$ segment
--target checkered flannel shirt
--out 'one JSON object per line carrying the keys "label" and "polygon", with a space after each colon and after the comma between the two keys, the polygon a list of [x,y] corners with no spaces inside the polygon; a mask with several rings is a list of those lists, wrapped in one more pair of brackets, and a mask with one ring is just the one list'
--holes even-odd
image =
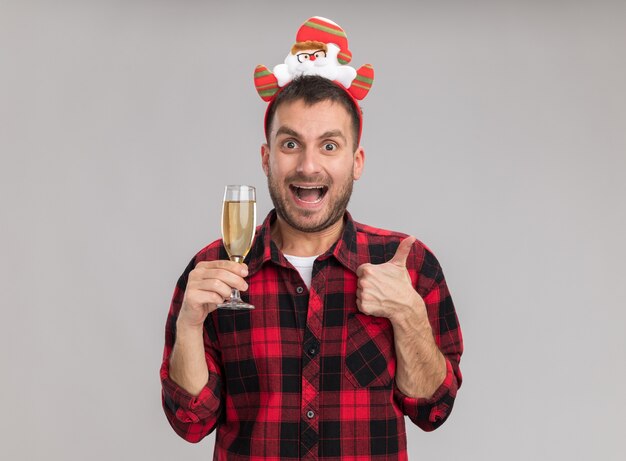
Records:
{"label": "checkered flannel shirt", "polygon": [[258,229],[253,247],[247,257],[249,290],[241,296],[257,308],[250,311],[215,310],[205,320],[204,341],[210,379],[198,396],[192,396],[169,378],[168,365],[176,334],[176,323],[189,273],[198,262],[228,258],[220,239],[213,242],[194,257],[177,282],[167,320],[164,353],[161,371],[163,407],[170,424],[179,435],[190,442],[198,442],[217,427],[214,459],[245,460],[287,459],[398,460],[407,458],[405,415],[425,431],[431,431],[443,423],[450,413],[461,379],[459,364],[463,346],[457,316],[440,265],[432,253],[419,240],[414,244],[407,261],[407,268],[415,288],[425,301],[435,340],[446,359],[447,373],[443,383],[430,398],[411,398],[401,393],[394,383],[396,363],[392,328],[389,320],[361,314],[356,307],[357,269],[363,263],[383,263],[391,259],[404,235],[359,224],[346,212],[342,236],[327,252],[315,260],[310,290],[306,287],[299,274],[270,239],[270,227],[276,216],[273,210]]}

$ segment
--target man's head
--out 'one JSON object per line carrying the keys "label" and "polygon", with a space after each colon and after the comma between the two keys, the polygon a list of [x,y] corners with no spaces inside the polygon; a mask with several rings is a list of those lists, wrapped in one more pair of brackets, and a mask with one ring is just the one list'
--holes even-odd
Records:
{"label": "man's head", "polygon": [[336,224],[343,216],[352,192],[353,181],[360,177],[364,162],[364,152],[358,143],[359,119],[351,99],[342,88],[325,79],[317,77],[304,77],[293,82],[283,90],[268,113],[266,121],[267,143],[262,146],[262,166],[268,178],[269,192],[279,217],[292,228],[304,232],[320,232]]}
{"label": "man's head", "polygon": [[295,79],[279,92],[269,106],[266,113],[265,120],[265,133],[268,144],[270,144],[270,138],[275,112],[280,105],[298,100],[302,100],[307,105],[311,106],[323,101],[330,101],[342,105],[350,115],[352,122],[352,128],[353,150],[356,150],[359,146],[362,123],[361,110],[354,99],[346,91],[337,84],[323,77],[317,76],[303,76]]}

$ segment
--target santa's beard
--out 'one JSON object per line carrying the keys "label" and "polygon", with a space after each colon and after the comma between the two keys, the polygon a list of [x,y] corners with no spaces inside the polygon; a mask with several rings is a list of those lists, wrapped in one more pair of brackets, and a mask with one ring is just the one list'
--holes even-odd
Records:
{"label": "santa's beard", "polygon": [[[282,219],[291,227],[299,231],[310,233],[319,232],[330,227],[343,217],[352,194],[354,178],[352,173],[347,177],[345,182],[336,186],[338,188],[335,197],[327,197],[328,202],[325,209],[321,211],[310,211],[296,208],[288,194],[292,194],[288,184],[299,183],[308,183],[323,184],[328,187],[327,195],[333,193],[333,182],[331,178],[308,177],[296,174],[285,178],[282,187],[269,168],[267,177],[269,193],[278,216]],[[318,212],[320,216],[313,218]]]}

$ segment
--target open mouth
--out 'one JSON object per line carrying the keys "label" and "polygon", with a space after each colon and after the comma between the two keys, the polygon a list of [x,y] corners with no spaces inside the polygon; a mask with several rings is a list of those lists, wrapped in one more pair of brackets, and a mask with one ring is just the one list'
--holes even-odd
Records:
{"label": "open mouth", "polygon": [[289,185],[290,188],[294,194],[299,200],[303,202],[312,204],[319,203],[324,197],[328,190],[328,186],[303,186]]}

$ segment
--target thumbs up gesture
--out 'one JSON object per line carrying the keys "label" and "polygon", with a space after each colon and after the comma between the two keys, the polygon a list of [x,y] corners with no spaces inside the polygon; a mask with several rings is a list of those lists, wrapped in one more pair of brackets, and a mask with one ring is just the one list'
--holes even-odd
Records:
{"label": "thumbs up gesture", "polygon": [[385,317],[391,320],[401,317],[417,308],[421,317],[426,315],[425,306],[423,300],[413,287],[406,266],[407,258],[416,237],[406,237],[399,245],[393,258],[386,263],[376,265],[367,263],[360,266],[357,270],[358,281],[356,295],[357,307],[362,313],[379,317]]}

